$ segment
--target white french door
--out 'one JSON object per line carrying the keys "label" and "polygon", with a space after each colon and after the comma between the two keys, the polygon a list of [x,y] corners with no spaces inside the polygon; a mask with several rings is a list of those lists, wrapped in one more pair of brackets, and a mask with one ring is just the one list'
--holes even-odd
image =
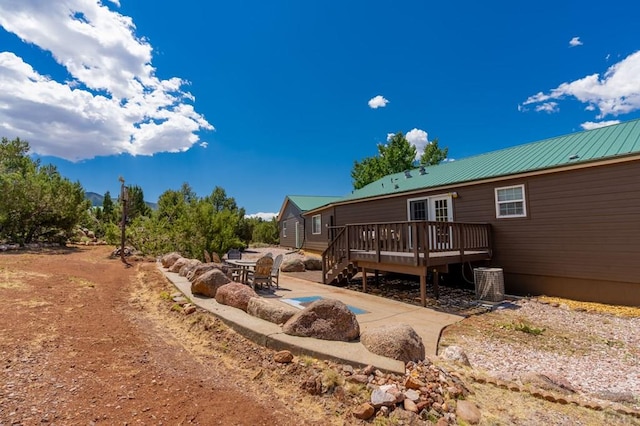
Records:
{"label": "white french door", "polygon": [[[451,197],[447,195],[448,196],[431,197],[430,202],[431,216],[435,222],[452,222],[453,220]],[[452,226],[438,226],[430,234],[430,248],[433,249],[446,250],[452,247]]]}
{"label": "white french door", "polygon": [[[432,197],[407,199],[407,215],[409,221],[422,221],[453,222],[453,216],[451,196],[445,195]],[[441,226],[434,229],[430,229],[429,236],[429,243],[430,249],[446,249],[451,247],[451,236],[452,234],[450,226]],[[409,231],[409,242],[410,248],[413,248],[412,230],[410,226]]]}

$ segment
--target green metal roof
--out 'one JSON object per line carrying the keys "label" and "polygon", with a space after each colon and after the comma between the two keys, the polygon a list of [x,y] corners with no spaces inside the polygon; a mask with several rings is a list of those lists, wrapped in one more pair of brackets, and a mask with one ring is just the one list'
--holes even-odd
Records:
{"label": "green metal roof", "polygon": [[300,196],[288,195],[288,199],[296,205],[302,212],[314,209],[339,200],[343,197],[333,196]]}
{"label": "green metal roof", "polygon": [[340,203],[359,199],[455,184],[490,178],[500,177],[607,159],[640,153],[640,119],[618,124],[521,145],[437,165],[425,167],[425,174],[421,175],[418,168],[409,172],[412,177],[406,177],[404,172],[388,175],[340,199]]}

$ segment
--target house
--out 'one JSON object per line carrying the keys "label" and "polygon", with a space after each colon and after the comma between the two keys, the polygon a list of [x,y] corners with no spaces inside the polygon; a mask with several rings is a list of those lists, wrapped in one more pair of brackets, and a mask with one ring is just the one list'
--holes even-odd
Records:
{"label": "house", "polygon": [[374,270],[410,273],[420,276],[423,304],[427,273],[448,272],[451,267],[464,268],[471,277],[471,267],[482,265],[503,268],[505,289],[508,294],[531,295],[543,294],[580,300],[640,306],[640,119],[606,127],[580,132],[496,151],[464,159],[386,176],[344,197],[302,212],[303,221],[314,225],[305,228],[302,248],[323,252],[325,283],[341,279],[357,270]]}
{"label": "house", "polygon": [[298,196],[291,195],[286,196],[277,218],[279,226],[280,238],[280,245],[284,247],[297,248],[302,248],[305,240],[306,219],[302,216],[304,212],[314,209],[320,206],[328,204],[340,198],[336,196]]}

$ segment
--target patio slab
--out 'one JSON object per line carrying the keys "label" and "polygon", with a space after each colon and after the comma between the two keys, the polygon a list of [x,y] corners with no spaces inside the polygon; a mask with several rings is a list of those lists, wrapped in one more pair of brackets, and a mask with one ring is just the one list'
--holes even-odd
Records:
{"label": "patio slab", "polygon": [[[333,341],[329,344],[323,340],[288,335],[283,333],[280,326],[252,316],[241,310],[217,303],[215,299],[191,294],[191,284],[187,279],[167,270],[158,263],[158,267],[173,284],[179,290],[197,306],[210,312],[242,335],[263,346],[276,350],[286,349],[298,355],[306,355],[359,366],[373,365],[382,370],[403,374],[405,366],[402,362],[371,353],[359,342],[341,342]],[[304,280],[281,273],[279,289],[258,291],[261,297],[281,303],[286,299],[314,298],[337,299],[350,306],[357,312],[357,319],[360,325],[361,331],[391,323],[405,323],[411,325],[424,342],[427,357],[436,355],[438,341],[443,328],[462,319],[464,317],[435,311],[372,295]]]}

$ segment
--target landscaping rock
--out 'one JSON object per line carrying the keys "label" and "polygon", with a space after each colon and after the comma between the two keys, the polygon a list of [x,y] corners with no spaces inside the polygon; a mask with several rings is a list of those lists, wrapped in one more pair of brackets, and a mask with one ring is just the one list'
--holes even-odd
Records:
{"label": "landscaping rock", "polygon": [[231,282],[231,281],[220,269],[212,269],[204,273],[194,280],[191,286],[191,292],[194,294],[199,294],[210,297],[215,297],[219,288]]}
{"label": "landscaping rock", "polygon": [[284,261],[280,269],[283,272],[304,272],[305,270],[305,266],[302,260],[300,259],[290,259]]}
{"label": "landscaping rock", "polygon": [[377,387],[372,391],[371,398],[371,402],[374,407],[389,406],[393,406],[399,402],[403,401],[404,395],[400,391],[396,384],[390,384]]}
{"label": "landscaping rock", "polygon": [[190,259],[182,257],[178,259],[169,267],[169,272],[178,273],[182,267],[186,265],[190,260]]}
{"label": "landscaping rock", "polygon": [[246,312],[249,302],[252,297],[258,297],[256,292],[248,286],[240,283],[231,282],[220,287],[216,292],[215,298],[218,303],[234,307],[242,310]]}
{"label": "landscaping rock", "polygon": [[370,419],[375,413],[375,408],[369,403],[363,403],[357,407],[352,411],[352,415],[357,419],[366,420]]}
{"label": "landscaping rock", "polygon": [[295,336],[312,337],[325,340],[350,341],[357,339],[360,333],[359,325],[355,316],[343,302],[332,299],[321,299],[312,303],[305,309],[297,313],[286,322],[283,327],[284,333]]}
{"label": "landscaping rock", "polygon": [[163,256],[161,259],[162,266],[165,268],[169,268],[179,259],[183,257],[177,252],[172,252]]}
{"label": "landscaping rock", "polygon": [[288,350],[284,350],[275,353],[273,358],[276,363],[291,363],[294,357],[293,354],[289,351]]}
{"label": "landscaping rock", "polygon": [[200,263],[187,273],[186,278],[192,282],[201,275],[213,269],[219,269],[223,271],[226,275],[227,271],[226,265],[211,263]]}
{"label": "landscaping rock", "polygon": [[294,315],[300,311],[293,307],[279,303],[275,303],[262,298],[253,298],[248,302],[247,312],[251,315],[276,324],[284,324]]}
{"label": "landscaping rock", "polygon": [[454,361],[467,366],[471,365],[466,354],[462,348],[458,346],[453,345],[449,346],[443,351],[442,356],[445,359]]}
{"label": "landscaping rock", "polygon": [[363,331],[360,341],[372,353],[402,361],[406,363],[410,361],[418,361],[425,358],[425,348],[421,338],[409,324],[388,324]]}
{"label": "landscaping rock", "polygon": [[178,272],[180,276],[186,277],[187,274],[196,267],[202,263],[200,260],[196,259],[189,259],[189,260],[184,266],[180,268],[179,272]]}
{"label": "landscaping rock", "polygon": [[303,260],[303,262],[305,269],[310,271],[315,270],[322,270],[322,259],[308,257]]}
{"label": "landscaping rock", "polygon": [[481,417],[481,413],[477,406],[473,403],[467,400],[458,400],[456,406],[456,417],[461,420],[469,424],[479,424]]}
{"label": "landscaping rock", "polygon": [[561,377],[547,374],[542,374],[531,372],[521,375],[520,381],[524,384],[530,384],[542,389],[567,394],[575,393],[576,391],[567,380]]}

